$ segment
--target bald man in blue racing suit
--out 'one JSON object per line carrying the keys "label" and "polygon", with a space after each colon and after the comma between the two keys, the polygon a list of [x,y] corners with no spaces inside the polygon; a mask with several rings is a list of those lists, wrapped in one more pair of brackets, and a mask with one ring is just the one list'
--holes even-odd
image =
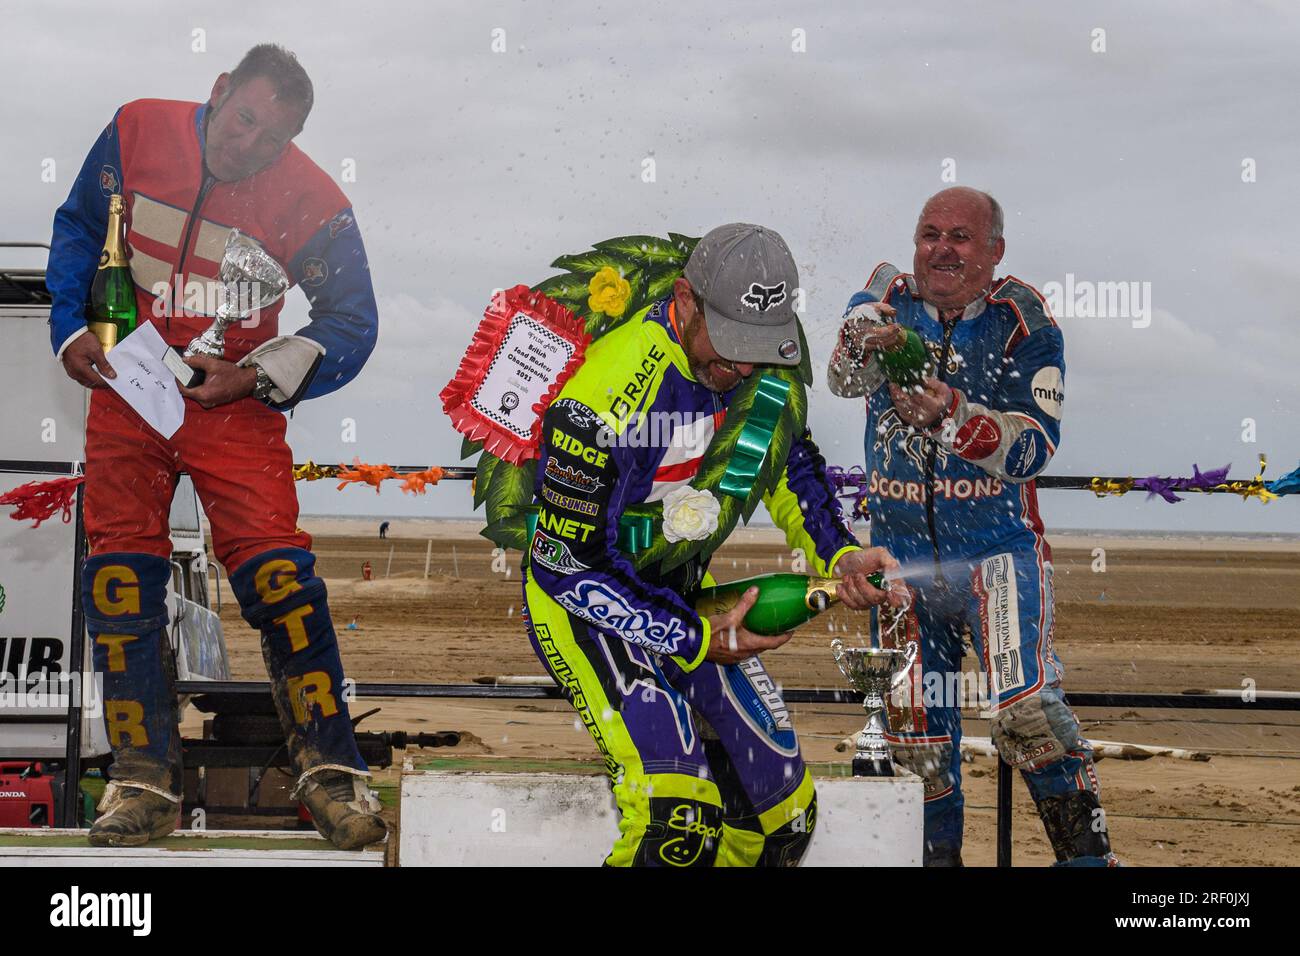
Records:
{"label": "bald man in blue racing suit", "polygon": [[[962,644],[967,630],[982,661],[994,741],[1003,759],[1023,773],[1059,863],[1113,864],[1092,755],[1061,689],[1062,667],[1053,647],[1052,566],[1032,480],[1045,469],[1059,441],[1064,369],[1064,339],[1037,291],[1013,277],[992,281],[1004,251],[1001,209],[991,195],[958,187],[931,197],[918,220],[912,276],[884,263],[877,267],[866,287],[851,298],[828,378],[833,392],[843,397],[866,396],[866,455],[871,541],[897,556],[917,592],[906,618],[906,632],[921,639],[902,723],[890,737],[892,758],[925,779],[925,865],[961,865],[963,818],[960,767]],[[900,327],[917,331],[931,356],[930,376],[911,390],[886,381],[877,353],[899,339]],[[880,615],[873,614],[874,637],[880,640]]]}

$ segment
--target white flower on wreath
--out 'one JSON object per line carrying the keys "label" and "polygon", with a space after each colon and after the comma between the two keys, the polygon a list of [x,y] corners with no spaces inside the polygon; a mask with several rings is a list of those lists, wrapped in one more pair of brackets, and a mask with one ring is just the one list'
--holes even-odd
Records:
{"label": "white flower on wreath", "polygon": [[663,533],[667,541],[674,542],[685,540],[702,540],[710,536],[719,526],[720,503],[709,490],[699,490],[687,485],[672,490],[663,500]]}

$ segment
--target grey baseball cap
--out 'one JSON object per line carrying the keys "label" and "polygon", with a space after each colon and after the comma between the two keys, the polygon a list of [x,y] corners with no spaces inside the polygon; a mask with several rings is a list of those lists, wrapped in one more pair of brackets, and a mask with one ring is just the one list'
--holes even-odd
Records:
{"label": "grey baseball cap", "polygon": [[734,223],[714,228],[698,242],[685,267],[684,276],[704,302],[705,323],[714,349],[727,360],[758,364],[797,366],[801,358],[797,317],[793,305],[798,282],[797,267],[784,239],[774,230],[750,224]]}

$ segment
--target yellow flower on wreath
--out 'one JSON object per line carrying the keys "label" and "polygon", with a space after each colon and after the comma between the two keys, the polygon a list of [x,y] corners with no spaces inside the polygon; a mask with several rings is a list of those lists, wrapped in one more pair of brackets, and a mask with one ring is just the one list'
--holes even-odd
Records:
{"label": "yellow flower on wreath", "polygon": [[623,315],[631,297],[631,285],[612,267],[607,266],[600,269],[590,280],[588,306],[593,312],[602,312],[611,317],[619,317]]}

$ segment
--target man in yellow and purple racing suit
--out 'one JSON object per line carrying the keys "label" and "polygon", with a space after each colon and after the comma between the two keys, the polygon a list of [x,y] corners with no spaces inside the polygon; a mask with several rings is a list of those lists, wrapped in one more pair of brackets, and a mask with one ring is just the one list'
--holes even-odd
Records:
{"label": "man in yellow and purple racing suit", "polygon": [[[530,640],[589,730],[604,760],[622,817],[620,837],[606,861],[609,865],[796,865],[806,851],[815,823],[815,795],[787,706],[756,655],[784,644],[790,633],[768,638],[750,632],[740,623],[755,600],[753,588],[728,614],[700,618],[691,600],[706,582],[707,553],[665,573],[661,565],[638,569],[618,547],[619,518],[628,506],[661,500],[691,483],[739,385],[761,365],[798,365],[801,351],[792,300],[799,281],[792,255],[777,232],[748,224],[716,228],[699,242],[671,294],[592,344],[581,367],[547,409],[535,489],[540,509],[525,571],[524,590]],[[815,575],[843,577],[839,593],[847,607],[860,610],[888,599],[866,576],[894,562],[880,549],[863,550],[846,527],[809,431],[793,438],[781,478],[763,501],[792,548],[802,548]],[[658,441],[636,441],[636,428],[670,415],[671,429],[650,426]]]}

